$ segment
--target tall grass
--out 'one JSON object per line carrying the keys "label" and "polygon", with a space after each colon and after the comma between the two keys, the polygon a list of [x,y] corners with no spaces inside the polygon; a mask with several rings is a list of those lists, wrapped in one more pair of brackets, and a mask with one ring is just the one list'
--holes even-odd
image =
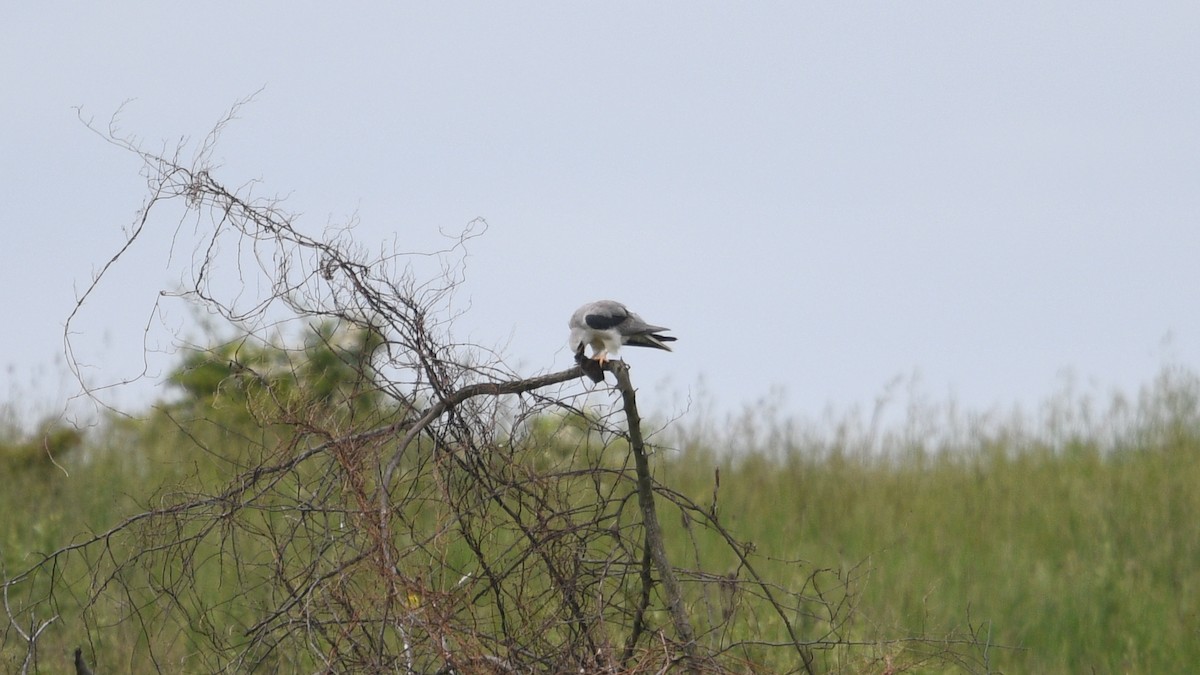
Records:
{"label": "tall grass", "polygon": [[857,609],[879,625],[879,637],[936,633],[967,624],[997,647],[988,654],[990,668],[1006,672],[1187,672],[1200,662],[1200,400],[1200,384],[1191,373],[1167,370],[1132,403],[1116,396],[1101,415],[1094,401],[1056,399],[1041,413],[1041,428],[1032,428],[1019,416],[954,433],[955,443],[894,432],[882,443],[871,442],[870,433],[845,434],[847,427],[866,431],[870,425],[847,424],[822,439],[797,437],[755,429],[756,448],[739,442],[747,418],[732,423],[723,438],[694,438],[662,464],[667,479],[700,499],[712,490],[715,467],[720,469],[719,505],[730,526],[771,554],[859,572],[864,582]]}
{"label": "tall grass", "polygon": [[[1188,672],[1200,659],[1200,386],[1190,372],[1170,370],[1131,400],[1118,397],[1104,403],[1064,396],[1031,415],[909,420],[893,430],[858,421],[804,426],[781,410],[766,409],[719,424],[679,429],[656,456],[658,479],[701,504],[713,504],[723,524],[765,557],[772,579],[803,585],[801,569],[823,568],[848,583],[841,601],[854,604],[859,620],[854,636],[864,642],[968,632],[989,646],[983,656],[990,670],[1009,673]],[[29,459],[30,439],[7,434],[0,442],[0,512],[8,514],[0,531],[0,560],[10,575],[55,548],[103,529],[145,506],[164,488],[206,481],[221,463],[197,454],[195,443],[174,434],[160,417],[157,427],[111,423],[55,457],[60,466]],[[108,673],[128,670],[132,651],[155,639],[153,624],[82,625],[69,599],[85,597],[94,580],[81,568],[66,575],[75,585],[54,604],[62,616],[41,640],[42,672],[62,672],[72,648],[92,635],[108,636],[90,644]],[[717,574],[736,569],[736,558],[698,534],[694,545],[681,535],[687,526],[663,512],[675,562],[686,567],[699,560]],[[906,642],[880,643],[871,659],[837,661],[846,672],[877,672]],[[24,652],[8,638],[0,654],[0,670],[15,671]],[[132,598],[110,598],[111,612],[95,614],[99,622],[127,615]],[[196,646],[185,641],[156,647],[180,664]],[[707,611],[697,598],[692,611]],[[197,583],[220,584],[218,576]]]}

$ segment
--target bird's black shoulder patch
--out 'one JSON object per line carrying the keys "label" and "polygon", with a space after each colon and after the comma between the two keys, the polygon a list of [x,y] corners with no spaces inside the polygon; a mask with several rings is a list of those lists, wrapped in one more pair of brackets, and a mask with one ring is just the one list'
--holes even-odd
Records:
{"label": "bird's black shoulder patch", "polygon": [[620,313],[618,314],[589,314],[585,316],[585,322],[589,328],[597,330],[605,330],[613,328],[624,322],[628,317],[628,313]]}

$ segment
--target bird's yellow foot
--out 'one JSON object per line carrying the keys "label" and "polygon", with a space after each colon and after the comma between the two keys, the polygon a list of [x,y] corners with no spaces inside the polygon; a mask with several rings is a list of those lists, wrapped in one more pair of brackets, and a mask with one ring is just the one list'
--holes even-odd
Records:
{"label": "bird's yellow foot", "polygon": [[596,354],[595,359],[602,368],[605,363],[609,360],[606,351],[602,351],[597,356]]}

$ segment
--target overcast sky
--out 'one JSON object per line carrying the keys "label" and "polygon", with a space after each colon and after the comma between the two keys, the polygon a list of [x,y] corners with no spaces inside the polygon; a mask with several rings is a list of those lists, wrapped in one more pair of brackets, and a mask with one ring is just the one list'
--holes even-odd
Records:
{"label": "overcast sky", "polygon": [[[919,375],[924,391],[972,409],[1035,404],[1059,388],[1065,371],[1101,390],[1135,391],[1167,363],[1193,367],[1200,352],[1200,3],[291,3],[10,3],[0,18],[0,228],[0,283],[6,324],[0,356],[8,382],[0,396],[50,410],[72,392],[63,377],[61,328],[77,293],[117,247],[146,195],[136,159],[84,129],[74,107],[103,125],[126,100],[119,126],[151,147],[202,137],[234,102],[263,89],[219,141],[217,178],[233,186],[259,178],[261,193],[287,195],[299,229],[315,234],[356,217],[355,236],[372,250],[388,240],[413,251],[440,245],[438,233],[484,217],[491,227],[471,247],[459,337],[504,346],[510,362],[529,374],[568,366],[566,319],[585,300],[615,298],[678,335],[677,352],[627,351],[643,389],[674,401],[699,392],[733,408],[783,388],[787,411],[812,416],[827,406],[869,405],[894,377]],[[177,285],[181,266],[148,245],[117,271],[78,326],[77,346],[96,384],[141,372],[147,322],[159,291]],[[171,331],[157,326],[149,337],[152,376],[170,365]],[[152,391],[153,378],[136,385],[129,401]],[[167,311],[184,331],[186,307]]]}

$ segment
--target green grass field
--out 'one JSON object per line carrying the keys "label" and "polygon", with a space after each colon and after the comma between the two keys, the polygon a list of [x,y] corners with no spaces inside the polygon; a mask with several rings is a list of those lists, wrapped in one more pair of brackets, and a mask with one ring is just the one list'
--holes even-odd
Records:
{"label": "green grass field", "polygon": [[1043,429],[1021,429],[1015,422],[957,436],[954,446],[906,433],[880,454],[849,450],[836,442],[778,452],[760,443],[757,453],[699,461],[685,457],[705,454],[703,448],[690,448],[664,468],[674,482],[703,494],[712,480],[710,465],[723,466],[720,501],[732,527],[777,555],[848,568],[865,561],[865,587],[858,609],[883,627],[880,634],[929,633],[958,625],[982,626],[997,648],[990,652],[990,667],[1008,673],[1188,673],[1200,660],[1200,425],[1197,382],[1192,374],[1168,371],[1133,404],[1118,399],[1099,417],[1090,401],[1055,401]]}
{"label": "green grass field", "polygon": [[[715,468],[720,470],[718,505],[721,522],[756,549],[773,579],[788,581],[789,569],[821,568],[852,582],[857,634],[865,641],[884,641],[859,656],[829,660],[842,671],[883,673],[891,662],[905,664],[906,636],[974,635],[978,658],[994,673],[1183,673],[1200,664],[1200,390],[1193,375],[1173,370],[1145,390],[1136,403],[1114,405],[1110,415],[1076,411],[1071,425],[1028,429],[1001,424],[953,435],[954,441],[905,433],[885,437],[868,452],[832,432],[825,441],[798,439],[778,422],[737,422],[717,431],[677,433],[680,442],[654,456],[657,478],[700,504],[712,503]],[[161,486],[198,479],[198,468],[166,440],[157,448],[151,439],[170,435],[138,433],[116,423],[83,439],[59,438],[59,468],[42,460],[44,454],[12,432],[0,448],[0,468],[6,483],[0,494],[0,557],[6,577],[26,567],[41,554],[105,528],[139,509]],[[81,569],[65,575],[77,587],[59,590],[53,605],[61,615],[40,640],[40,672],[64,672],[70,652],[89,630],[105,637],[95,644],[104,672],[123,672],[133,660],[123,652],[154,638],[154,625],[103,626],[103,610],[89,627],[80,624],[72,602],[84,597],[94,580]],[[663,510],[663,522],[671,537],[673,561],[686,568],[697,555],[720,573],[735,562],[725,551],[699,551],[683,540],[678,511]],[[19,672],[24,647],[7,625],[0,670]],[[915,665],[913,672],[954,672],[950,664]],[[195,645],[177,644],[163,648],[185,651]]]}

